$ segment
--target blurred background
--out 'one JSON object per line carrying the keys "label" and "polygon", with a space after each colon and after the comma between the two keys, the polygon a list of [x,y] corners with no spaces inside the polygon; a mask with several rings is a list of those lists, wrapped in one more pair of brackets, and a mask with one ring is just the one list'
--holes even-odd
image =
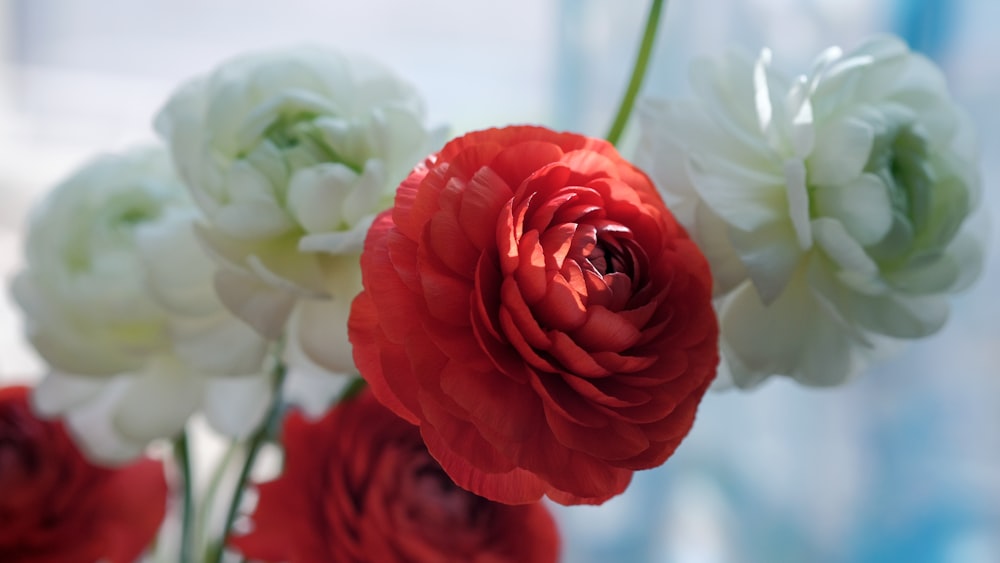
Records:
{"label": "blurred background", "polygon": [[[704,400],[694,430],[665,467],[637,474],[628,493],[600,507],[557,508],[568,563],[611,562],[730,563],[833,562],[1000,563],[1000,249],[994,233],[985,273],[973,289],[955,299],[951,322],[935,337],[901,347],[894,355],[847,386],[831,390],[807,390],[783,380],[770,381],[754,391],[712,393]],[[47,188],[92,155],[153,139],[151,117],[178,83],[239,52],[308,41],[370,54],[414,82],[425,95],[432,124],[451,124],[453,134],[493,125],[532,122],[599,136],[605,133],[627,79],[647,7],[647,0],[366,1],[314,0],[0,0],[0,276],[6,281],[19,266],[27,210]],[[684,96],[690,59],[734,47],[754,51],[771,46],[778,66],[789,72],[804,71],[813,55],[833,43],[849,48],[874,31],[894,32],[944,67],[956,98],[974,115],[982,139],[983,212],[996,217],[1000,208],[1000,112],[1000,2],[991,0],[673,0],[667,8],[645,94],[662,97]],[[0,301],[0,383],[35,380],[43,368],[22,337],[19,315],[4,292]]]}

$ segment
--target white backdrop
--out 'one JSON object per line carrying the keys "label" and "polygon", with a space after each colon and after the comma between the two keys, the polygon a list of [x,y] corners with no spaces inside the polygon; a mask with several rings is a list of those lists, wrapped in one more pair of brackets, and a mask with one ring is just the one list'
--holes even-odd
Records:
{"label": "white backdrop", "polygon": [[[629,493],[599,508],[559,509],[567,562],[894,562],[994,563],[1000,560],[1000,319],[1000,252],[994,242],[983,279],[957,301],[950,323],[940,335],[909,346],[850,385],[837,390],[807,390],[776,380],[753,392],[712,394],[706,398],[692,434],[664,468],[638,474]],[[0,0],[0,275],[6,280],[20,262],[20,238],[28,206],[49,186],[90,155],[151,139],[150,118],[177,82],[241,51],[306,41],[322,42],[377,57],[417,84],[427,98],[432,123],[451,123],[453,132],[530,121],[601,136],[622,91],[647,5],[644,0],[369,1],[310,0]],[[979,122],[983,145],[984,206],[995,217],[1000,206],[996,190],[1000,174],[1000,115],[994,108],[1000,98],[999,3],[994,0],[939,1],[795,0],[676,0],[669,4],[646,92],[672,97],[686,92],[686,65],[695,54],[717,53],[733,45],[754,51],[767,44],[774,49],[779,66],[801,71],[813,55],[830,43],[849,47],[872,31],[900,32],[943,64],[956,96]],[[33,379],[42,367],[21,338],[18,316],[4,293],[0,305],[0,382]]]}

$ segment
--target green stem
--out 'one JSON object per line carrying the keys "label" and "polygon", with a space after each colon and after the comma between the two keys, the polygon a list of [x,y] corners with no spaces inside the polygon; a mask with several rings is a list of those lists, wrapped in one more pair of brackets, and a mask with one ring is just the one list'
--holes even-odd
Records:
{"label": "green stem", "polygon": [[187,433],[183,431],[174,444],[174,453],[181,472],[183,491],[182,524],[181,532],[180,559],[181,563],[193,563],[194,559],[192,553],[193,547],[192,543],[194,506],[190,452]]}
{"label": "green stem", "polygon": [[250,440],[247,455],[235,485],[233,496],[228,508],[221,538],[221,543],[215,551],[209,555],[209,560],[215,563],[220,563],[241,503],[244,491],[254,464],[262,446],[267,442],[270,432],[276,425],[282,411],[282,389],[287,370],[282,357],[283,346],[279,343],[275,355],[275,365],[272,371],[274,394],[268,413]]}
{"label": "green stem", "polygon": [[664,5],[664,0],[653,0],[647,18],[645,28],[630,80],[614,121],[606,137],[609,142],[616,145],[619,141],[634,107],[635,101],[645,76]]}
{"label": "green stem", "polygon": [[358,394],[366,388],[367,382],[362,377],[357,377],[347,384],[337,400],[337,403],[343,402],[354,398]]}
{"label": "green stem", "polygon": [[[227,449],[223,457],[216,467],[203,497],[205,501],[198,512],[197,522],[206,523],[210,521],[210,513],[213,504],[212,502],[216,497],[224,477],[238,450],[238,444],[234,441]],[[201,526],[196,537],[196,545],[206,545],[205,526]]]}

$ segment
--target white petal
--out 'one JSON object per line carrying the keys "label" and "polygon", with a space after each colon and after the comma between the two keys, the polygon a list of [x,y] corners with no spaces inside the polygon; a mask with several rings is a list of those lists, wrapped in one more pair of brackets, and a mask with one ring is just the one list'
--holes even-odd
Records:
{"label": "white petal", "polygon": [[861,325],[877,333],[898,338],[920,338],[937,332],[946,322],[949,312],[948,304],[944,296],[922,297],[900,297],[888,296],[858,296],[852,299],[854,317]]}
{"label": "white petal", "polygon": [[956,264],[960,271],[956,280],[948,288],[949,292],[960,291],[967,288],[981,276],[984,266],[984,258],[988,236],[985,231],[986,214],[982,213],[973,218],[970,223],[965,224],[968,228],[964,231],[959,233],[946,250],[946,255]]}
{"label": "white petal", "polygon": [[357,223],[364,220],[385,209],[391,205],[391,198],[397,187],[396,183],[387,181],[385,166],[381,159],[371,158],[366,161],[362,175],[358,179],[357,184],[344,200],[341,214],[346,224],[352,227]]}
{"label": "white petal", "polygon": [[741,388],[751,387],[772,374],[790,374],[795,371],[800,354],[803,327],[810,321],[808,315],[810,307],[801,288],[795,287],[769,306],[765,306],[751,285],[747,284],[740,287],[720,303],[719,309],[722,350],[730,369],[734,383]]}
{"label": "white petal", "polygon": [[47,374],[33,389],[31,395],[32,406],[37,413],[46,418],[58,416],[96,399],[109,384],[112,378],[74,375],[54,371]]}
{"label": "white petal", "polygon": [[855,377],[863,366],[859,352],[858,345],[849,338],[849,333],[843,330],[838,324],[820,316],[811,320],[803,329],[803,340],[799,365],[791,375],[802,384],[809,386],[825,387],[839,385]]}
{"label": "white petal", "polygon": [[724,301],[720,309],[720,323],[722,327],[722,349],[736,385],[743,388],[752,387],[771,375],[785,375],[793,377],[801,383],[812,386],[826,386],[840,384],[856,374],[860,366],[856,350],[858,343],[852,341],[848,333],[813,300],[801,280],[792,284],[782,296],[769,307],[764,307],[753,291],[745,286]]}
{"label": "white petal", "polygon": [[354,376],[340,373],[334,373],[326,370],[312,362],[302,351],[296,331],[292,330],[285,349],[285,359],[288,370],[283,390],[283,396],[286,401],[299,407],[310,417],[317,418],[326,413],[330,406],[337,399]]}
{"label": "white petal", "polygon": [[774,130],[773,118],[774,110],[772,101],[773,91],[769,87],[767,76],[767,69],[771,64],[772,54],[769,49],[763,48],[755,64],[753,72],[754,100],[759,130],[769,138],[773,136]]}
{"label": "white petal", "polygon": [[252,255],[248,257],[246,262],[252,273],[265,283],[271,287],[300,297],[317,299],[326,298],[320,271],[312,257],[295,252],[294,249],[286,249],[286,254],[282,255],[271,251],[266,254]]}
{"label": "white petal", "polygon": [[879,177],[872,174],[863,174],[847,184],[832,186],[816,186],[812,193],[815,211],[818,216],[831,217],[838,220],[852,237],[862,246],[868,246],[877,243],[887,235],[892,225],[893,211],[888,188]]}
{"label": "white petal", "polygon": [[645,100],[640,106],[640,120],[641,134],[635,162],[638,167],[646,172],[654,182],[660,194],[676,219],[690,231],[695,222],[695,208],[700,200],[688,176],[688,161],[684,147],[679,139],[672,138],[666,129],[670,125],[662,125],[653,121],[661,118],[654,112],[667,111],[661,105],[649,100]]}
{"label": "white petal", "polygon": [[234,315],[246,322],[265,338],[275,340],[281,336],[296,299],[286,291],[272,287],[254,276],[231,270],[222,270],[217,272],[214,279],[216,291],[220,299]]}
{"label": "white petal", "polygon": [[878,266],[865,252],[863,248],[849,235],[843,225],[836,219],[822,217],[812,221],[813,232],[817,243],[824,251],[841,269],[867,276],[878,276]]}
{"label": "white petal", "polygon": [[213,226],[227,235],[244,240],[256,240],[277,237],[287,232],[295,226],[285,212],[274,201],[260,200],[246,201],[232,202],[222,206],[213,217]]}
{"label": "white petal", "polygon": [[359,176],[352,170],[341,163],[322,163],[295,172],[290,181],[288,191],[288,205],[290,210],[304,229],[310,233],[321,233],[340,229],[342,209],[346,198],[358,188]]}
{"label": "white petal", "polygon": [[730,291],[747,279],[748,273],[743,261],[730,240],[730,231],[723,221],[706,206],[696,199],[697,204],[695,208],[694,223],[689,228],[692,235],[708,260],[711,268],[715,295],[722,295]]}
{"label": "white petal", "polygon": [[348,338],[347,326],[352,296],[344,296],[325,301],[311,301],[303,302],[298,313],[298,319],[296,333],[302,350],[311,361],[329,371],[337,373],[356,373],[356,368],[353,361],[352,348]]}
{"label": "white petal", "polygon": [[82,329],[77,322],[58,311],[53,300],[45,298],[37,289],[38,282],[28,270],[14,277],[11,284],[11,294],[24,313],[25,330],[28,338],[41,356],[52,366],[62,371],[98,376],[112,374],[135,366],[137,359],[101,336]]}
{"label": "white petal", "polygon": [[214,429],[231,438],[244,439],[251,435],[264,419],[272,398],[272,383],[269,375],[261,373],[254,375],[207,378],[206,383],[203,410],[208,421]]}
{"label": "white petal", "polygon": [[789,222],[773,224],[751,232],[731,230],[728,236],[754,286],[765,304],[770,304],[782,293],[794,274],[803,255],[796,241],[794,230]]}
{"label": "white petal", "polygon": [[790,124],[789,139],[794,157],[798,159],[804,159],[813,151],[816,139],[816,132],[811,102],[809,98],[809,85],[806,77],[800,76],[794,87],[789,91],[786,106],[788,113],[788,119]]}
{"label": "white petal", "polygon": [[299,242],[298,249],[302,252],[314,252],[332,255],[358,255],[363,249],[364,243],[369,227],[376,216],[372,215],[358,221],[351,230],[302,236]]}
{"label": "white petal", "polygon": [[171,322],[171,336],[176,354],[186,363],[203,372],[219,375],[242,375],[258,372],[267,353],[268,344],[253,328],[223,309],[216,314],[194,317],[174,318]]}
{"label": "white petal", "polygon": [[[295,87],[287,81],[285,76],[279,78],[275,77],[269,86],[274,87],[280,86],[287,89],[269,98],[266,102],[259,105],[243,117],[236,139],[240,147],[249,147],[254,145],[265,132],[283,117],[290,117],[298,115],[320,115],[341,113],[335,103],[319,94]],[[266,84],[267,80],[259,80]]]}
{"label": "white petal", "polygon": [[810,207],[809,196],[806,186],[806,173],[804,165],[800,159],[790,159],[785,162],[784,167],[788,206],[788,211],[800,248],[807,251],[812,245],[812,235],[809,222],[810,214]]}
{"label": "white petal", "polygon": [[229,199],[231,203],[248,202],[267,202],[278,205],[277,194],[275,188],[271,183],[268,177],[246,160],[240,159],[233,161],[228,171]]}
{"label": "white petal", "polygon": [[787,217],[787,205],[785,195],[786,178],[778,163],[776,171],[749,168],[722,158],[699,155],[690,161],[688,173],[697,192],[714,213],[731,225],[742,230],[754,230],[768,223],[781,220]]}
{"label": "white petal", "polygon": [[155,223],[144,226],[136,235],[146,273],[147,281],[159,304],[175,315],[199,315],[219,309],[220,305],[212,287],[212,279],[215,266],[195,234],[194,223],[196,216],[191,210],[180,210],[166,214]]}
{"label": "white petal", "polygon": [[[755,106],[754,71],[755,60],[740,52],[728,52],[727,56],[718,61],[698,59],[690,65],[690,82],[697,98],[708,111],[712,122],[723,130],[724,134],[748,146],[762,145],[757,111]],[[771,87],[777,90],[785,90],[780,83]],[[772,80],[778,78],[771,72],[767,77]]]}
{"label": "white petal", "polygon": [[148,442],[144,440],[137,440],[121,433],[113,422],[131,378],[131,374],[114,378],[92,399],[75,407],[65,415],[65,422],[72,437],[86,457],[95,462],[110,465],[122,464],[133,460],[142,454]]}
{"label": "white petal", "polygon": [[149,362],[144,370],[129,377],[126,388],[122,394],[113,419],[114,428],[124,437],[139,442],[148,442],[160,438],[172,438],[182,431],[188,419],[201,403],[204,390],[205,375],[190,372],[188,368],[174,359],[157,358]]}
{"label": "white petal", "polygon": [[253,253],[257,245],[252,242],[234,239],[220,232],[201,222],[195,222],[194,231],[206,254],[221,268],[234,270],[250,271],[245,264],[246,257]]}
{"label": "white petal", "polygon": [[898,270],[887,272],[883,274],[886,281],[892,288],[909,294],[928,294],[947,291],[953,288],[960,288],[966,286],[974,280],[980,270],[981,257],[976,249],[963,246],[962,252],[972,252],[974,268],[968,269],[963,269],[962,265],[964,261],[950,254],[942,254],[939,259],[910,265]]}
{"label": "white petal", "polygon": [[860,176],[869,159],[874,142],[875,133],[871,125],[856,116],[849,116],[842,119],[824,124],[822,134],[818,135],[814,150],[807,160],[810,186],[831,186],[845,184]]}
{"label": "white petal", "polygon": [[[748,130],[729,130],[726,125],[713,120],[713,114],[709,114],[703,106],[690,101],[679,101],[645,100],[639,108],[639,122],[642,133],[640,151],[646,150],[651,158],[644,162],[643,170],[649,171],[649,161],[656,162],[664,155],[679,150],[679,163],[686,167],[687,154],[711,147],[714,153],[726,155],[729,159],[756,167],[768,166],[774,153],[762,141],[751,120]],[[664,183],[661,189],[669,189],[672,176],[657,175],[657,180]],[[643,145],[649,146],[643,150]]]}

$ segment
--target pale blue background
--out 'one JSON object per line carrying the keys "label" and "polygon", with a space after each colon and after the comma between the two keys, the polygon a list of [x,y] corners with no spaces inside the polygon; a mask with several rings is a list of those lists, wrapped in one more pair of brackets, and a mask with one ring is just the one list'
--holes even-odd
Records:
{"label": "pale blue background", "polygon": [[[851,384],[836,390],[808,390],[784,381],[771,381],[755,391],[710,394],[703,404],[693,433],[663,468],[638,474],[627,494],[599,508],[557,509],[566,542],[566,562],[782,563],[1000,563],[1000,263],[995,243],[981,281],[956,300],[951,322],[938,336],[907,346]],[[17,267],[24,211],[43,189],[93,152],[119,148],[150,136],[149,119],[176,82],[240,51],[312,39],[373,55],[416,82],[425,94],[434,123],[452,122],[454,131],[520,122],[537,122],[596,135],[603,134],[623,87],[646,8],[645,0],[368,1],[162,0],[0,0],[0,274],[6,276]],[[814,53],[834,43],[848,48],[873,31],[896,31],[943,66],[957,98],[979,123],[983,148],[984,208],[997,215],[1000,172],[1000,33],[1000,3],[995,0],[870,1],[866,0],[675,0],[669,4],[646,92],[664,97],[686,94],[686,65],[697,54],[716,54],[734,45],[754,52],[767,44],[787,71],[803,71]],[[40,367],[20,337],[19,323],[8,302],[0,302],[0,380],[30,379]]]}

